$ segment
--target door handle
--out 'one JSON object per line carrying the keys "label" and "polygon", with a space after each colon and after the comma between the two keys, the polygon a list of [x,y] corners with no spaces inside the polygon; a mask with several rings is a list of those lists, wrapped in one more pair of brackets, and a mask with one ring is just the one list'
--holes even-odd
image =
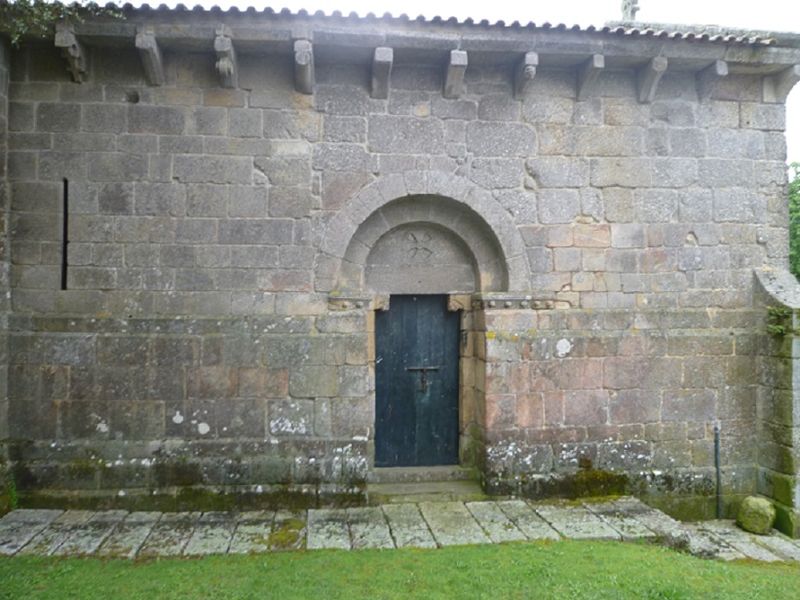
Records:
{"label": "door handle", "polygon": [[407,367],[406,370],[410,372],[420,372],[420,391],[424,393],[427,389],[428,385],[427,376],[428,371],[438,371],[440,367],[438,366],[423,366],[419,367]]}

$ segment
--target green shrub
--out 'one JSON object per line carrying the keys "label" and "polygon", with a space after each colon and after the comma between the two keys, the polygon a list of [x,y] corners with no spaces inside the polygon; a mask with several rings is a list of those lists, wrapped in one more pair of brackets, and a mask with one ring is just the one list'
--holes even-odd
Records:
{"label": "green shrub", "polygon": [[792,272],[796,277],[800,278],[800,163],[791,163],[790,168],[789,199],[790,231],[790,268]]}
{"label": "green shrub", "polygon": [[24,38],[48,38],[53,36],[55,23],[62,20],[71,20],[75,22],[81,22],[84,18],[102,16],[117,18],[122,17],[122,11],[112,6],[101,6],[87,0],[76,0],[66,3],[43,0],[0,0],[0,33],[6,34],[10,39],[12,45],[17,47]]}

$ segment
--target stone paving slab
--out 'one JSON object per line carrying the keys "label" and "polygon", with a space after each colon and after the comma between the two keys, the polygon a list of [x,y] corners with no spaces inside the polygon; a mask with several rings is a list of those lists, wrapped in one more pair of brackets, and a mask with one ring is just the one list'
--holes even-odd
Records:
{"label": "stone paving slab", "polygon": [[621,534],[623,541],[631,541],[647,539],[655,539],[658,535],[648,528],[633,515],[626,511],[624,507],[620,507],[612,502],[599,502],[595,503],[584,503],[583,507],[593,513]]}
{"label": "stone paving slab", "polygon": [[772,535],[756,536],[752,536],[755,542],[765,547],[776,555],[780,556],[785,560],[800,561],[800,545],[793,540],[779,533],[773,533]]}
{"label": "stone paving slab", "polygon": [[95,513],[83,526],[76,528],[52,554],[56,556],[80,556],[94,554],[117,526],[127,516],[128,512],[123,510],[112,510]]}
{"label": "stone paving slab", "polygon": [[380,507],[347,508],[347,518],[352,539],[352,549],[374,548],[391,549],[395,546],[386,518]]}
{"label": "stone paving slab", "polygon": [[698,528],[709,533],[714,537],[721,540],[748,558],[766,562],[775,562],[784,560],[763,546],[755,542],[752,535],[736,527],[732,521],[710,521],[696,524]]}
{"label": "stone paving slab", "polygon": [[624,497],[609,502],[612,508],[618,510],[620,514],[634,519],[655,533],[657,537],[664,544],[677,549],[685,550],[696,556],[724,560],[736,560],[746,558],[743,554],[717,538],[691,524],[682,523],[632,497]]}
{"label": "stone paving slab", "polygon": [[200,556],[212,554],[223,554],[228,552],[236,526],[234,514],[219,512],[207,512],[202,515],[196,524],[193,532],[183,551],[185,556]]}
{"label": "stone paving slab", "polygon": [[608,502],[612,508],[616,510],[621,514],[634,519],[653,532],[669,546],[681,548],[686,547],[689,542],[689,534],[680,522],[632,497],[625,497]]}
{"label": "stone paving slab", "polygon": [[726,561],[746,559],[746,557],[743,553],[727,544],[725,541],[692,523],[688,523],[684,525],[686,538],[686,542],[683,548],[691,554],[695,556]]}
{"label": "stone paving slab", "polygon": [[527,538],[529,540],[549,540],[558,541],[562,537],[551,526],[534,511],[528,503],[522,500],[497,501],[496,504]]}
{"label": "stone paving slab", "polygon": [[515,524],[502,510],[495,502],[470,502],[465,505],[493,543],[520,541],[526,540],[526,536],[521,532]]}
{"label": "stone paving slab", "polygon": [[53,520],[51,524],[31,540],[26,546],[21,549],[20,554],[26,554],[45,556],[52,555],[69,537],[73,532],[86,524],[94,514],[92,511],[78,510],[68,510]]}
{"label": "stone paving slab", "polygon": [[50,525],[53,521],[64,512],[60,510],[34,510],[22,509],[11,512],[0,519],[0,555],[14,555],[37,535]]}
{"label": "stone paving slab", "polygon": [[402,504],[388,504],[381,507],[387,519],[396,547],[401,548],[407,547],[428,548],[436,548],[436,542],[417,505],[410,503]]}
{"label": "stone paving slab", "polygon": [[97,551],[98,556],[110,558],[114,557],[123,558],[134,558],[137,554],[154,527],[161,517],[161,512],[132,512],[126,516],[124,520],[118,524],[111,534],[103,543]]}
{"label": "stone paving slab", "polygon": [[555,529],[565,537],[573,539],[586,540],[618,540],[622,538],[621,534],[608,524],[582,506],[575,506],[554,504],[552,505],[535,505],[535,511]]}
{"label": "stone paving slab", "polygon": [[275,511],[249,511],[238,514],[236,521],[236,528],[228,550],[231,554],[247,554],[268,552],[269,548],[269,542],[275,517]]}
{"label": "stone paving slab", "polygon": [[305,511],[294,512],[285,510],[276,511],[272,532],[270,536],[270,551],[293,550],[301,549],[306,547],[306,536],[307,528],[306,515]]}
{"label": "stone paving slab", "polygon": [[702,557],[725,560],[748,559],[763,561],[800,560],[800,542],[777,533],[761,537],[738,529],[732,521],[681,523],[631,497],[596,503],[570,504],[533,504],[522,500],[423,502],[344,509],[314,509],[307,511],[251,511],[239,513],[211,512],[160,513],[156,512],[17,510],[0,519],[0,555],[15,554],[139,558],[257,553],[306,548],[327,548],[346,549],[412,547],[428,548],[464,544],[482,544],[535,540],[584,539],[643,540],[664,543]]}
{"label": "stone paving slab", "polygon": [[180,555],[193,534],[196,523],[201,516],[200,512],[180,512],[176,513],[164,513],[159,521],[153,528],[150,534],[139,552],[138,557],[145,558],[176,556]]}
{"label": "stone paving slab", "polygon": [[308,511],[307,530],[307,549],[341,549],[350,550],[351,542],[346,511],[341,509],[318,509]]}
{"label": "stone paving slab", "polygon": [[485,544],[491,542],[463,503],[459,502],[421,502],[418,507],[429,526],[438,545],[443,546],[474,544]]}

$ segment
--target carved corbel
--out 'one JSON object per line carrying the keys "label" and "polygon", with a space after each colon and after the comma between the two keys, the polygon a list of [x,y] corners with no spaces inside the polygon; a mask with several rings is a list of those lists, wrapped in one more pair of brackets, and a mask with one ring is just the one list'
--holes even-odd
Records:
{"label": "carved corbel", "polygon": [[600,74],[605,67],[605,60],[603,55],[598,54],[594,54],[587,60],[581,68],[578,75],[577,98],[579,101],[584,100],[590,96],[594,89]]}
{"label": "carved corbel", "polygon": [[515,71],[514,88],[515,97],[519,99],[523,97],[533,81],[535,77],[539,60],[538,52],[527,52],[517,66]]}
{"label": "carved corbel", "polygon": [[668,65],[668,61],[666,57],[659,56],[653,58],[639,71],[637,79],[638,83],[638,99],[640,103],[651,103],[655,97],[659,83],[667,69]]}
{"label": "carved corbel", "polygon": [[84,47],[78,40],[74,31],[74,25],[69,21],[63,21],[56,24],[56,30],[54,43],[56,47],[60,49],[63,56],[67,62],[67,69],[71,74],[73,81],[79,83],[83,82],[87,72],[87,56]]}
{"label": "carved corbel", "polygon": [[238,87],[238,66],[236,54],[230,30],[227,26],[219,26],[216,31],[216,36],[214,42],[214,49],[217,56],[216,68],[219,75],[222,87],[230,88],[234,88]]}
{"label": "carved corbel", "polygon": [[295,87],[298,92],[305,94],[313,94],[313,90],[315,82],[315,76],[313,46],[310,40],[304,39],[299,39],[294,42],[294,59]]}
{"label": "carved corbel", "polygon": [[443,96],[449,99],[457,99],[462,95],[464,87],[464,77],[468,64],[468,57],[466,51],[458,50],[451,50],[446,72]]}
{"label": "carved corbel", "polygon": [[763,81],[763,101],[771,103],[784,103],[793,87],[800,81],[800,65],[795,65],[772,76],[765,77]]}
{"label": "carved corbel", "polygon": [[162,56],[156,37],[152,28],[143,28],[138,31],[135,38],[135,44],[140,56],[147,81],[152,86],[160,86],[164,84],[165,80]]}
{"label": "carved corbel", "polygon": [[387,99],[389,92],[391,71],[393,66],[393,49],[386,47],[377,47],[374,52],[372,72],[371,97],[377,99]]}
{"label": "carved corbel", "polygon": [[729,72],[727,61],[717,60],[709,66],[697,73],[696,78],[696,86],[699,100],[702,102],[707,101],[712,95],[721,79],[727,76]]}

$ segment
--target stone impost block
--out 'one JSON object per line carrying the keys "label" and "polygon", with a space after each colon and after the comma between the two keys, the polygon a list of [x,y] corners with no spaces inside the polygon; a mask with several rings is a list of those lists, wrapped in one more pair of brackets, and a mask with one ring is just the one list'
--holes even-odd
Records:
{"label": "stone impost block", "polygon": [[390,83],[390,77],[393,64],[393,52],[392,48],[384,47],[377,47],[374,52],[372,68],[372,74],[371,97],[377,99],[388,99]]}
{"label": "stone impost block", "polygon": [[148,27],[137,32],[135,40],[135,46],[139,53],[148,83],[153,86],[159,86],[163,85],[165,80],[163,64],[161,52],[153,30]]}
{"label": "stone impost block", "polygon": [[466,51],[458,50],[452,50],[446,70],[444,90],[443,94],[445,98],[452,99],[457,99],[462,95],[464,87],[464,77],[468,64],[468,57]]}
{"label": "stone impost block", "polygon": [[70,21],[63,21],[56,24],[55,42],[55,46],[59,48],[68,65],[67,69],[75,82],[82,83],[87,71],[87,64],[86,53],[83,46],[76,37],[74,26]]}
{"label": "stone impost block", "polygon": [[294,42],[294,55],[295,89],[299,92],[305,94],[312,94],[315,81],[315,73],[313,47],[311,41],[304,39],[299,39]]}
{"label": "stone impost block", "polygon": [[514,78],[514,91],[515,95],[518,99],[524,96],[529,87],[532,83],[535,77],[539,59],[538,53],[534,52],[527,52],[519,62],[516,68]]}
{"label": "stone impost block", "polygon": [[238,66],[236,54],[233,42],[229,28],[222,26],[216,30],[216,36],[214,42],[214,49],[217,56],[217,60],[215,66],[220,77],[221,85],[227,88],[234,88],[238,87]]}
{"label": "stone impost block", "polygon": [[593,90],[601,72],[605,67],[605,60],[603,55],[598,54],[594,54],[584,63],[579,72],[578,78],[577,99],[584,100],[590,96]]}
{"label": "stone impost block", "polygon": [[722,60],[717,60],[701,71],[696,76],[696,87],[698,94],[699,100],[703,102],[711,98],[720,79],[727,76],[729,72],[728,63]]}
{"label": "stone impost block", "polygon": [[666,57],[659,56],[650,60],[647,65],[640,70],[637,76],[638,86],[638,98],[641,103],[651,103],[655,97],[658,86],[668,66],[668,61]]}

